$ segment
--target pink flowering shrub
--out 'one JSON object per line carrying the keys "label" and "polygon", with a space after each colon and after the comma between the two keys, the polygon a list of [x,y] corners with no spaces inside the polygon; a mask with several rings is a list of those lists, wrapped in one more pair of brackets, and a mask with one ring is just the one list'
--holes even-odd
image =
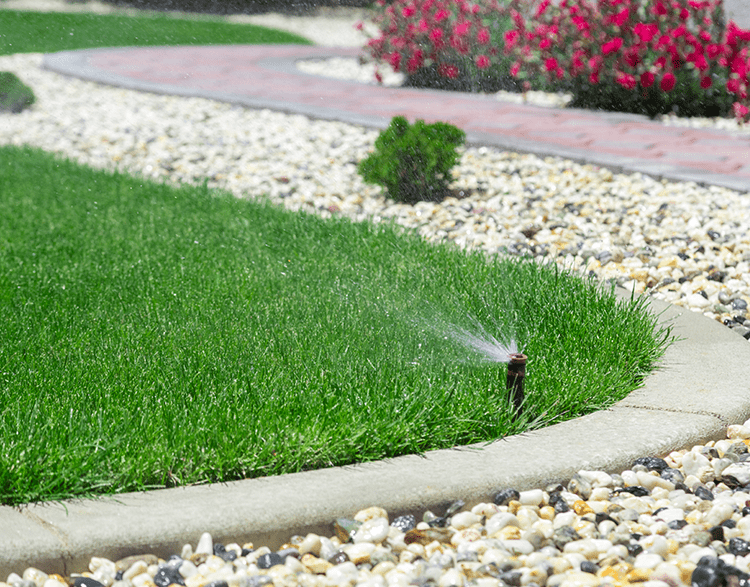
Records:
{"label": "pink flowering shrub", "polygon": [[373,59],[406,74],[409,85],[476,91],[547,89],[573,92],[573,106],[643,113],[654,115],[674,111],[682,115],[730,115],[747,118],[750,113],[748,90],[750,83],[750,31],[744,31],[731,22],[725,25],[722,0],[554,0],[486,0],[476,3],[466,0],[394,0],[389,4],[381,0],[375,20],[382,34],[368,42],[366,50]]}
{"label": "pink flowering shrub", "polygon": [[[479,3],[468,0],[395,0],[389,3],[378,0],[374,21],[380,30],[380,35],[367,43],[365,50],[374,61],[390,65],[393,70],[407,75],[407,85],[469,91],[490,91],[503,88],[516,89],[516,84],[508,73],[510,60],[502,51],[502,35],[511,25],[510,8],[496,0],[483,0]],[[521,0],[512,0],[511,4],[516,7]]]}
{"label": "pink flowering shrub", "polygon": [[747,115],[748,55],[750,32],[741,30],[732,23],[725,27],[722,0],[598,0],[595,5],[587,0],[561,0],[557,7],[548,0],[541,0],[531,20],[516,12],[512,13],[514,27],[505,33],[505,52],[513,57],[512,73],[532,77],[541,75],[567,85],[574,94],[573,106],[643,113],[652,115],[673,111],[686,116]]}

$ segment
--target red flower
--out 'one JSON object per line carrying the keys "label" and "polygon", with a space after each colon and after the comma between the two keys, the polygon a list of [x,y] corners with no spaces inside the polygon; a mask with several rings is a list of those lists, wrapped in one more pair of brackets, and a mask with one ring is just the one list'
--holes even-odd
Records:
{"label": "red flower", "polygon": [[655,80],[655,76],[651,71],[647,71],[642,73],[640,77],[640,83],[643,88],[648,88],[652,86]]}
{"label": "red flower", "polygon": [[538,7],[535,16],[538,19],[545,13],[551,2],[551,0],[543,0]]}
{"label": "red flower", "polygon": [[413,73],[424,65],[423,53],[421,49],[416,49],[412,55],[407,62],[407,73]]}
{"label": "red flower", "polygon": [[434,21],[437,23],[443,20],[444,20],[450,16],[450,12],[447,10],[443,9],[437,11],[434,16]]}
{"label": "red flower", "polygon": [[641,23],[637,23],[633,28],[633,32],[640,38],[642,43],[648,43],[655,35],[658,31],[658,27],[656,23],[645,24]]}
{"label": "red flower", "polygon": [[557,69],[558,65],[558,61],[554,58],[549,58],[545,60],[545,67],[546,71],[551,71]]}
{"label": "red flower", "polygon": [[658,15],[662,16],[667,14],[667,9],[661,1],[660,1],[655,4],[654,8],[654,12]]}
{"label": "red flower", "polygon": [[407,19],[414,15],[416,13],[416,9],[414,5],[412,4],[413,5],[408,5],[403,8],[402,11],[402,16]]}
{"label": "red flower", "polygon": [[490,39],[490,34],[488,28],[480,28],[477,33],[477,41],[481,44],[485,44],[489,43]]}
{"label": "red flower", "polygon": [[632,47],[624,53],[624,61],[631,67],[636,67],[641,61],[640,55],[637,47]]}
{"label": "red flower", "polygon": [[589,23],[584,17],[578,16],[573,16],[572,20],[580,32],[588,31],[590,27]]}
{"label": "red flower", "polygon": [[451,41],[451,46],[455,48],[457,52],[463,55],[467,55],[469,52],[469,46],[465,39],[457,37],[452,37],[450,43]]}
{"label": "red flower", "polygon": [[552,41],[548,38],[543,38],[539,43],[539,48],[543,50],[547,49],[552,46]]}
{"label": "red flower", "polygon": [[743,105],[738,102],[734,102],[733,107],[734,113],[737,118],[743,119],[747,116],[750,111],[747,107]]}
{"label": "red flower", "polygon": [[622,73],[624,72],[618,72],[616,76],[615,81],[623,87],[629,90],[631,90],[635,88],[637,84],[635,77],[633,75]]}
{"label": "red flower", "polygon": [[458,77],[459,72],[457,67],[453,65],[440,64],[438,68],[438,72],[441,76],[453,79],[454,78]]}
{"label": "red flower", "polygon": [[700,87],[704,89],[706,89],[710,88],[712,84],[712,80],[710,76],[703,76],[700,81]]}
{"label": "red flower", "polygon": [[687,28],[683,25],[681,25],[675,29],[671,32],[672,37],[674,38],[678,38],[685,35],[687,32]]}
{"label": "red flower", "polygon": [[739,93],[740,89],[740,82],[739,78],[734,78],[734,77],[727,80],[726,87],[729,92],[735,93]]}
{"label": "red flower", "polygon": [[429,34],[429,38],[437,47],[439,43],[442,47],[442,42],[443,32],[441,29],[435,28]]}
{"label": "red flower", "polygon": [[478,68],[482,69],[486,68],[490,66],[490,59],[485,55],[479,55],[476,59],[476,64]]}
{"label": "red flower", "polygon": [[718,44],[711,44],[706,47],[706,52],[709,58],[712,59],[724,52],[722,45]]}
{"label": "red flower", "polygon": [[672,90],[676,84],[676,80],[674,75],[670,72],[663,75],[660,85],[662,90],[667,92]]}
{"label": "red flower", "polygon": [[572,63],[574,70],[573,75],[577,75],[577,73],[583,70],[585,66],[582,57],[586,56],[582,50],[578,50],[573,54]]}
{"label": "red flower", "polygon": [[466,21],[455,25],[453,31],[454,35],[459,36],[457,37],[462,37],[467,34],[471,26],[471,22]]}
{"label": "red flower", "polygon": [[510,30],[505,33],[504,37],[506,48],[506,50],[510,50],[514,47],[518,40],[519,34],[519,30]]}
{"label": "red flower", "polygon": [[398,52],[394,52],[389,55],[388,60],[394,71],[399,71],[402,55]]}
{"label": "red flower", "polygon": [[623,43],[623,39],[619,37],[615,37],[615,38],[608,42],[602,45],[602,54],[607,55],[615,51],[619,50]]}
{"label": "red flower", "polygon": [[629,8],[626,7],[621,11],[613,16],[609,19],[611,23],[618,27],[623,25],[627,20],[629,16]]}
{"label": "red flower", "polygon": [[696,67],[699,71],[704,71],[708,69],[708,63],[704,56],[700,54],[695,57],[694,63]]}
{"label": "red flower", "polygon": [[520,71],[521,66],[520,62],[516,62],[511,66],[510,70],[510,74],[514,77],[516,77]]}
{"label": "red flower", "polygon": [[730,65],[730,69],[741,78],[746,78],[748,71],[748,64],[746,60],[746,55],[740,54],[734,56],[731,61]]}
{"label": "red flower", "polygon": [[685,8],[683,8],[680,12],[680,19],[684,21],[688,19],[690,15],[689,11]]}

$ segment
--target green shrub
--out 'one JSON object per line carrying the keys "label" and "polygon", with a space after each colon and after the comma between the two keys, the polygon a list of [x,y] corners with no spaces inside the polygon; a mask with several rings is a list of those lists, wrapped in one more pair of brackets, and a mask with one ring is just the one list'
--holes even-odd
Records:
{"label": "green shrub", "polygon": [[458,161],[459,155],[456,149],[465,142],[465,133],[455,126],[441,122],[427,124],[422,120],[418,120],[411,126],[404,116],[395,116],[385,131],[381,132],[375,143],[375,152],[370,155],[359,163],[358,170],[365,182],[380,185],[386,188],[390,197],[398,201],[409,203],[426,200],[431,201],[439,201],[449,194],[448,185],[451,179],[450,172]]}
{"label": "green shrub", "polygon": [[31,89],[22,83],[18,77],[12,73],[8,72],[0,72],[0,112],[6,111],[14,113],[18,113],[35,102],[35,97]]}
{"label": "green shrub", "polygon": [[726,89],[726,77],[720,78],[718,74],[714,74],[714,82],[711,88],[705,90],[699,86],[699,82],[690,70],[676,72],[677,83],[671,92],[662,91],[657,83],[646,89],[640,87],[630,91],[615,82],[605,80],[597,84],[591,84],[586,80],[574,80],[566,90],[573,94],[573,99],[567,107],[643,114],[652,118],[673,112],[683,117],[732,117],[732,103],[736,100]]}

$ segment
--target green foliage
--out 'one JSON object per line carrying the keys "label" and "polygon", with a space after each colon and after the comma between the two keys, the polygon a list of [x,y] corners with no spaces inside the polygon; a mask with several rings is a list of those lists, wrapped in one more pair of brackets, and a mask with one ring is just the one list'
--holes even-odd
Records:
{"label": "green foliage", "polygon": [[18,113],[31,105],[35,102],[35,97],[32,90],[28,86],[24,85],[16,75],[10,72],[0,72],[0,112],[7,112]]}
{"label": "green foliage", "polygon": [[375,152],[360,162],[358,169],[360,174],[367,183],[380,185],[386,188],[390,197],[398,201],[409,203],[420,201],[439,201],[449,194],[450,171],[458,161],[459,155],[456,149],[465,142],[465,133],[455,126],[441,122],[427,124],[422,120],[418,120],[411,126],[404,116],[395,116],[386,130],[381,133],[375,143]]}
{"label": "green foliage", "polygon": [[575,80],[565,89],[573,94],[573,99],[568,107],[641,114],[654,118],[663,114],[674,113],[683,117],[732,117],[732,105],[735,100],[726,90],[726,79],[714,74],[714,85],[708,89],[701,88],[697,80],[688,72],[677,71],[675,89],[669,92],[662,91],[656,83],[647,89],[639,88],[629,90],[614,82],[602,82],[598,84],[591,84],[586,80]]}

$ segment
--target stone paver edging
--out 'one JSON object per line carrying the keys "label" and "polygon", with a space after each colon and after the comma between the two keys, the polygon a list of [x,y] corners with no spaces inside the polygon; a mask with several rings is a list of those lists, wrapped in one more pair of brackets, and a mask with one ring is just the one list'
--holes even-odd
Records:
{"label": "stone paver edging", "polygon": [[395,115],[449,122],[465,130],[469,143],[558,157],[608,167],[614,171],[639,172],[659,178],[722,186],[741,191],[750,190],[750,137],[719,130],[666,126],[640,115],[571,109],[558,109],[502,102],[491,96],[429,90],[385,87],[306,74],[295,68],[295,60],[339,56],[358,57],[360,49],[293,45],[235,45],[231,46],[139,47],[81,50],[45,55],[43,67],[66,75],[140,91],[205,98],[378,128],[385,128]]}

